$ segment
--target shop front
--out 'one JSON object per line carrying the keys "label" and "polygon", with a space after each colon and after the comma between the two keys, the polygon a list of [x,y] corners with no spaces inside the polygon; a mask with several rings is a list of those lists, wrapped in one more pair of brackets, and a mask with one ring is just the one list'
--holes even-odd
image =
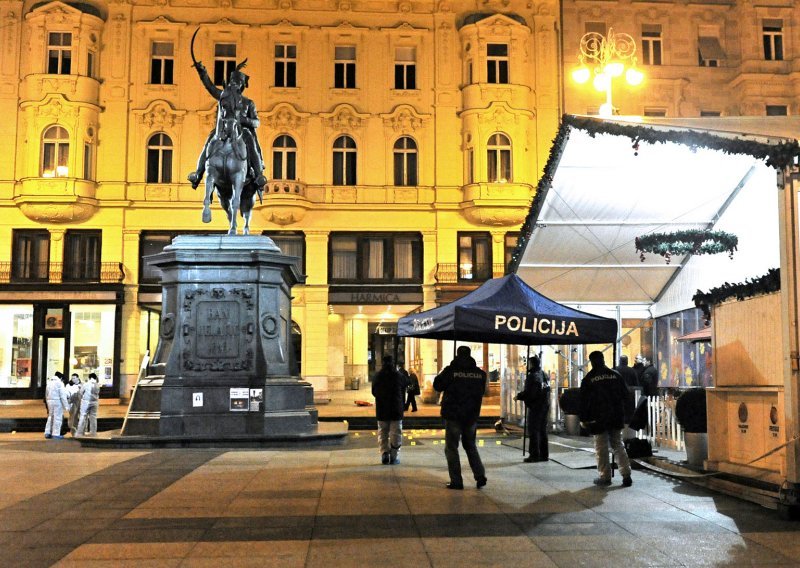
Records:
{"label": "shop front", "polygon": [[100,381],[102,397],[119,397],[119,384],[121,304],[117,299],[117,294],[111,294],[113,301],[101,301],[95,296],[107,294],[92,294],[93,299],[66,298],[62,301],[49,300],[32,303],[0,304],[0,321],[9,322],[0,328],[0,399],[31,399],[43,397],[47,379],[58,371],[68,376],[75,372],[84,381],[94,372]]}

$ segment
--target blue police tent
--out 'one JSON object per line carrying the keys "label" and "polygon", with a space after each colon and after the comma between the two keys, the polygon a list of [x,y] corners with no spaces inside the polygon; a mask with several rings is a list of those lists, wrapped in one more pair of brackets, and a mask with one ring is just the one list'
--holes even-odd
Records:
{"label": "blue police tent", "polygon": [[514,273],[503,277],[490,280],[469,294],[449,304],[400,318],[398,322],[398,336],[434,339],[524,345],[607,344],[617,340],[617,322],[612,319],[594,315],[562,305],[538,293]]}

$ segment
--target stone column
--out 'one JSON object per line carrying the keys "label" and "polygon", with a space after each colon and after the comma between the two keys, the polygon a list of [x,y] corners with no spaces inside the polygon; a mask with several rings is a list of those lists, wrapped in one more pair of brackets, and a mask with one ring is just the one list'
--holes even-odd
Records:
{"label": "stone column", "polygon": [[[64,246],[64,238],[66,230],[61,228],[49,228],[50,238],[50,254],[49,259],[50,263],[49,278],[49,283],[61,283],[63,276]],[[59,265],[62,269],[56,269]]]}
{"label": "stone column", "polygon": [[366,316],[359,314],[349,317],[345,321],[345,351],[347,359],[346,372],[348,377],[352,378],[356,377],[360,377],[362,385],[368,381],[368,356],[369,342],[368,321]]}
{"label": "stone column", "polygon": [[124,290],[124,303],[122,307],[120,327],[121,333],[119,396],[121,402],[128,400],[131,390],[136,383],[142,358],[144,354],[141,348],[140,327],[140,321],[141,311],[138,305],[138,286],[136,282],[139,271],[139,230],[124,230],[122,236],[123,240],[121,258],[125,271]]}
{"label": "stone column", "polygon": [[305,330],[303,342],[304,379],[313,385],[315,394],[319,398],[327,398],[330,387],[328,383],[328,350],[329,340],[328,317],[328,271],[327,267],[329,231],[306,231],[306,268],[307,276],[305,288]]}

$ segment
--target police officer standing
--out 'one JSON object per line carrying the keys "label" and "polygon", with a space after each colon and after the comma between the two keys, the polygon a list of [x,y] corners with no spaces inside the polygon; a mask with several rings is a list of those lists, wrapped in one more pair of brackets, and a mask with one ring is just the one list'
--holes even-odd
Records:
{"label": "police officer standing", "polygon": [[529,438],[528,457],[523,460],[528,463],[548,461],[549,455],[547,429],[550,395],[550,387],[540,366],[540,360],[538,356],[531,356],[528,361],[528,369],[524,389],[516,396],[516,400],[524,402],[526,409],[526,427]]}
{"label": "police officer standing", "polygon": [[483,397],[487,387],[487,377],[485,372],[477,366],[469,347],[461,346],[457,349],[455,359],[434,379],[433,386],[436,391],[443,393],[441,408],[441,415],[445,420],[445,454],[447,461],[450,481],[447,485],[448,489],[463,490],[463,482],[460,459],[458,451],[459,441],[463,444],[477,487],[481,488],[487,484],[485,470],[476,446],[476,431]]}

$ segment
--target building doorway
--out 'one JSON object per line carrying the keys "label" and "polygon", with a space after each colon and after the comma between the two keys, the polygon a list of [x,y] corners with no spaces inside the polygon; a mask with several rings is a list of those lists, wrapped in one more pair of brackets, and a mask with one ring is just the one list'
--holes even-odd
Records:
{"label": "building doorway", "polygon": [[36,398],[43,397],[46,385],[46,381],[58,371],[67,376],[68,361],[67,356],[67,322],[69,318],[69,310],[64,306],[36,306],[36,321],[37,355],[35,365],[35,374],[32,383],[32,395]]}
{"label": "building doorway", "polygon": [[370,378],[382,366],[382,360],[384,356],[391,356],[395,362],[404,361],[405,355],[405,339],[397,336],[397,326],[396,322],[391,323],[381,322],[369,323],[368,329],[370,338],[369,345],[368,370]]}

